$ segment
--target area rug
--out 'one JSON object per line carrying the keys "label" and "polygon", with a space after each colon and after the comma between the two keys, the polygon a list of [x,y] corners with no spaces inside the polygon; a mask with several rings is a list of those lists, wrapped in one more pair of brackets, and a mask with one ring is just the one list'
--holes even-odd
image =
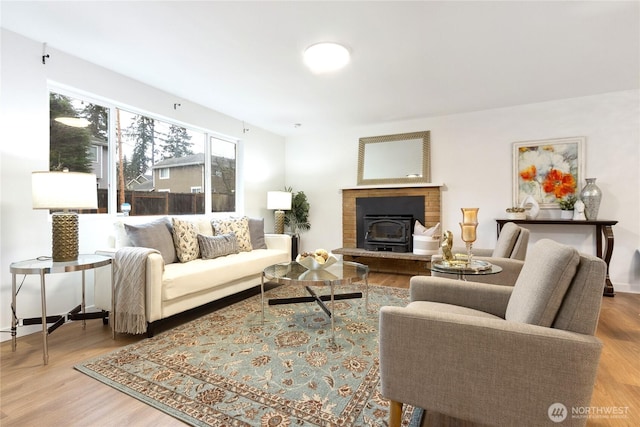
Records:
{"label": "area rug", "polygon": [[[408,301],[408,290],[369,285],[369,311],[365,310],[365,298],[335,301],[335,340],[331,342],[331,321],[316,303],[265,306],[264,323],[261,316],[261,295],[253,296],[148,339],[78,365],[76,369],[92,377],[163,411],[186,423],[197,426],[377,426],[387,425],[389,402],[379,392],[378,313],[382,305],[405,306]],[[265,298],[278,298],[304,295],[304,288],[293,286],[280,286],[268,291]],[[419,411],[405,404],[403,426],[416,425],[414,417]],[[347,292],[364,291],[364,285],[352,285],[343,290]]]}

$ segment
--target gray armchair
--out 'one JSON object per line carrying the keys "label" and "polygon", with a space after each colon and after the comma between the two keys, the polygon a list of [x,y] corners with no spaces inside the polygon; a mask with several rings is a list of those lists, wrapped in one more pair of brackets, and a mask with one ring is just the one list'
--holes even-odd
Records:
{"label": "gray armchair", "polygon": [[[573,248],[543,238],[532,247],[515,286],[501,286],[425,276],[412,277],[410,287],[411,303],[406,307],[382,307],[380,314],[380,361],[382,394],[391,401],[391,426],[399,426],[403,403],[423,408],[427,411],[476,423],[500,426],[531,426],[554,425],[549,416],[567,416],[562,425],[585,426],[586,418],[572,418],[572,408],[589,407],[602,345],[594,335],[598,320],[607,265],[600,258],[579,253]],[[548,411],[556,403],[563,404],[567,411]]]}
{"label": "gray armchair", "polygon": [[[514,223],[510,222],[503,225],[494,249],[486,249],[480,248],[472,250],[475,259],[484,260],[499,266],[504,270],[500,273],[494,275],[472,276],[465,278],[470,281],[502,285],[513,286],[517,279],[523,266],[527,251],[530,233],[528,229],[519,226]],[[451,277],[451,275],[435,271],[430,274],[435,277]],[[453,253],[466,253],[466,248],[455,247],[451,249]]]}

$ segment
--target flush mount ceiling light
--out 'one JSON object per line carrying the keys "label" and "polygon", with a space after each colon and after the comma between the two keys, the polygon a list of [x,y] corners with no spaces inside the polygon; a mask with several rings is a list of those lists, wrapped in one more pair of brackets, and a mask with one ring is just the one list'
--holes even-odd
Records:
{"label": "flush mount ceiling light", "polygon": [[335,71],[344,67],[350,61],[350,55],[349,51],[345,46],[332,42],[321,42],[309,46],[304,52],[304,63],[315,73],[325,73]]}

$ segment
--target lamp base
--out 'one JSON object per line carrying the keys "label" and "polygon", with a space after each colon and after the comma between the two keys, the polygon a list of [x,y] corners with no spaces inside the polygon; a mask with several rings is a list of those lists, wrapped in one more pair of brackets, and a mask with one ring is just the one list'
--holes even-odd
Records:
{"label": "lamp base", "polygon": [[52,213],[52,258],[54,262],[59,262],[74,261],[78,259],[78,216],[76,213],[62,212]]}
{"label": "lamp base", "polygon": [[284,211],[280,210],[276,210],[274,213],[275,219],[275,224],[274,233],[277,234],[284,234],[284,229],[285,215]]}

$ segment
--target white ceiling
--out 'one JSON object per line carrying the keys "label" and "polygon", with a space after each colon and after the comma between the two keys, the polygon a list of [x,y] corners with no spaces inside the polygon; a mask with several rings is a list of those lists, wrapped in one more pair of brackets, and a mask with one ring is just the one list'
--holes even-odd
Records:
{"label": "white ceiling", "polygon": [[[176,95],[285,136],[324,129],[451,114],[623,90],[639,88],[640,66],[639,2],[523,1],[415,1],[411,2],[241,1],[80,1],[0,1],[0,14],[2,27]],[[302,51],[309,45],[326,39],[348,45],[353,57],[347,68],[329,75],[313,75],[302,63]]]}

